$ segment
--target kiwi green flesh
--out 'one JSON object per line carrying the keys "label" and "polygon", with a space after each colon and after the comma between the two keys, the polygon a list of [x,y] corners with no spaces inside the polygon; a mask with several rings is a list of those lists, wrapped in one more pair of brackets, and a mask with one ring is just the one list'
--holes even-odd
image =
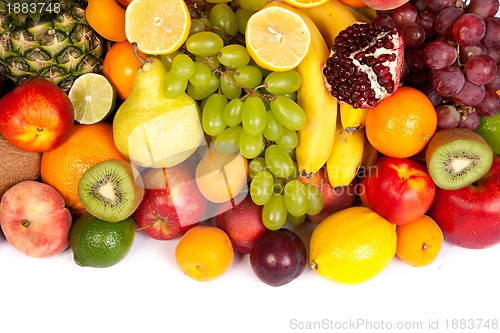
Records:
{"label": "kiwi green flesh", "polygon": [[137,206],[138,199],[140,201],[138,186],[131,171],[124,162],[111,160],[99,163],[95,165],[85,172],[79,183],[78,190],[79,197],[88,212],[98,218],[111,222],[117,222],[125,219],[131,215]]}
{"label": "kiwi green flesh", "polygon": [[491,149],[487,144],[480,141],[470,140],[463,140],[457,139],[444,144],[435,150],[428,162],[428,169],[432,179],[437,186],[443,189],[450,190],[454,190],[462,188],[471,184],[483,177],[489,170],[493,161],[493,153]]}

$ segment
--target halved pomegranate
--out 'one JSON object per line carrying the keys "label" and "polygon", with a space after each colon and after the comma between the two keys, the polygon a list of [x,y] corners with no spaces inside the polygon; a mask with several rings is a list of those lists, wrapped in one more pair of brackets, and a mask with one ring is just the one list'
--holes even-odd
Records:
{"label": "halved pomegranate", "polygon": [[322,68],[325,84],[331,95],[340,103],[349,104],[356,108],[368,108],[373,106],[396,91],[400,82],[403,67],[404,51],[404,41],[401,33],[397,28],[376,24],[371,24],[356,22],[339,33],[335,40],[329,57]]}

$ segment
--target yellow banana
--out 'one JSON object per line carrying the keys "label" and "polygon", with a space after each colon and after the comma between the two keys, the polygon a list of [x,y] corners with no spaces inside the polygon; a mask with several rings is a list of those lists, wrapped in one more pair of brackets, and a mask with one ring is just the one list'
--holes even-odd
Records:
{"label": "yellow banana", "polygon": [[366,6],[364,7],[356,8],[357,11],[361,13],[366,17],[372,20],[377,16],[376,10],[368,6]]}
{"label": "yellow banana", "polygon": [[346,28],[353,23],[359,21],[346,6],[337,0],[330,0],[323,4],[312,8],[302,9],[303,12],[307,14],[318,28],[323,36],[330,50],[334,41],[334,40],[338,33]]}
{"label": "yellow banana", "polygon": [[339,104],[339,114],[341,121],[342,126],[349,134],[364,127],[365,125],[366,116],[368,112],[369,108],[355,108],[348,104]]}
{"label": "yellow banana", "polygon": [[342,126],[339,119],[337,126],[332,152],[326,163],[326,168],[330,185],[334,187],[345,186],[349,185],[356,176],[362,161],[365,136],[364,128],[351,133],[348,133]]}
{"label": "yellow banana", "polygon": [[372,21],[372,19],[370,17],[366,16],[363,12],[358,9],[360,8],[355,8],[347,6],[345,7],[348,8],[356,19],[360,22],[371,23]]}
{"label": "yellow banana", "polygon": [[331,153],[337,120],[338,109],[338,105],[336,101],[329,93],[324,84],[321,66],[326,60],[329,55],[329,50],[320,32],[311,19],[300,10],[289,6],[280,2],[270,2],[265,6],[278,5],[291,10],[299,14],[304,20],[309,28],[311,36],[311,42],[308,53],[296,69],[300,74],[302,78],[302,83],[297,93],[297,102],[305,112],[306,118],[305,125],[298,132],[298,144],[295,151],[298,169],[301,174],[308,175],[312,175],[323,167]]}
{"label": "yellow banana", "polygon": [[378,159],[379,155],[379,153],[371,144],[368,139],[365,138],[363,150],[363,155],[361,163],[361,166],[368,170],[373,166],[374,166]]}

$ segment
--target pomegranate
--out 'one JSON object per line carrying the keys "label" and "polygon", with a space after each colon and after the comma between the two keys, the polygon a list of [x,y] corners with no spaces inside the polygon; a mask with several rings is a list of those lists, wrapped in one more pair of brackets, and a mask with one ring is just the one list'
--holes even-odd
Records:
{"label": "pomegranate", "polygon": [[404,62],[404,42],[401,32],[395,27],[391,27],[379,24],[370,24],[358,22],[352,24],[344,30],[339,33],[335,40],[329,57],[323,66],[323,73],[325,84],[331,95],[340,103],[349,104],[356,108],[368,108],[373,106],[396,91],[399,84]]}

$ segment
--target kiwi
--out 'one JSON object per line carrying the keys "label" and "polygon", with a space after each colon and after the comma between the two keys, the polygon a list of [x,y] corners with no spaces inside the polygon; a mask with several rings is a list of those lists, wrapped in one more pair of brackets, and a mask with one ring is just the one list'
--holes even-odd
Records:
{"label": "kiwi", "polygon": [[11,144],[0,134],[0,199],[6,191],[11,187],[16,184],[26,180],[34,180],[38,177],[40,173],[41,153],[29,152],[18,149]]}
{"label": "kiwi", "polygon": [[144,187],[142,178],[136,170],[134,170],[130,163],[120,160],[108,160],[96,164],[88,169],[82,176],[78,185],[78,196],[83,205],[90,214],[100,219],[111,222],[117,222],[125,219],[132,215],[139,205],[144,195]]}
{"label": "kiwi", "polygon": [[486,141],[478,134],[468,129],[460,128],[452,128],[443,130],[436,132],[429,143],[426,152],[426,164],[431,177],[436,185],[442,189],[451,190],[460,189],[473,183],[485,175],[489,170],[493,161],[493,151]]}

